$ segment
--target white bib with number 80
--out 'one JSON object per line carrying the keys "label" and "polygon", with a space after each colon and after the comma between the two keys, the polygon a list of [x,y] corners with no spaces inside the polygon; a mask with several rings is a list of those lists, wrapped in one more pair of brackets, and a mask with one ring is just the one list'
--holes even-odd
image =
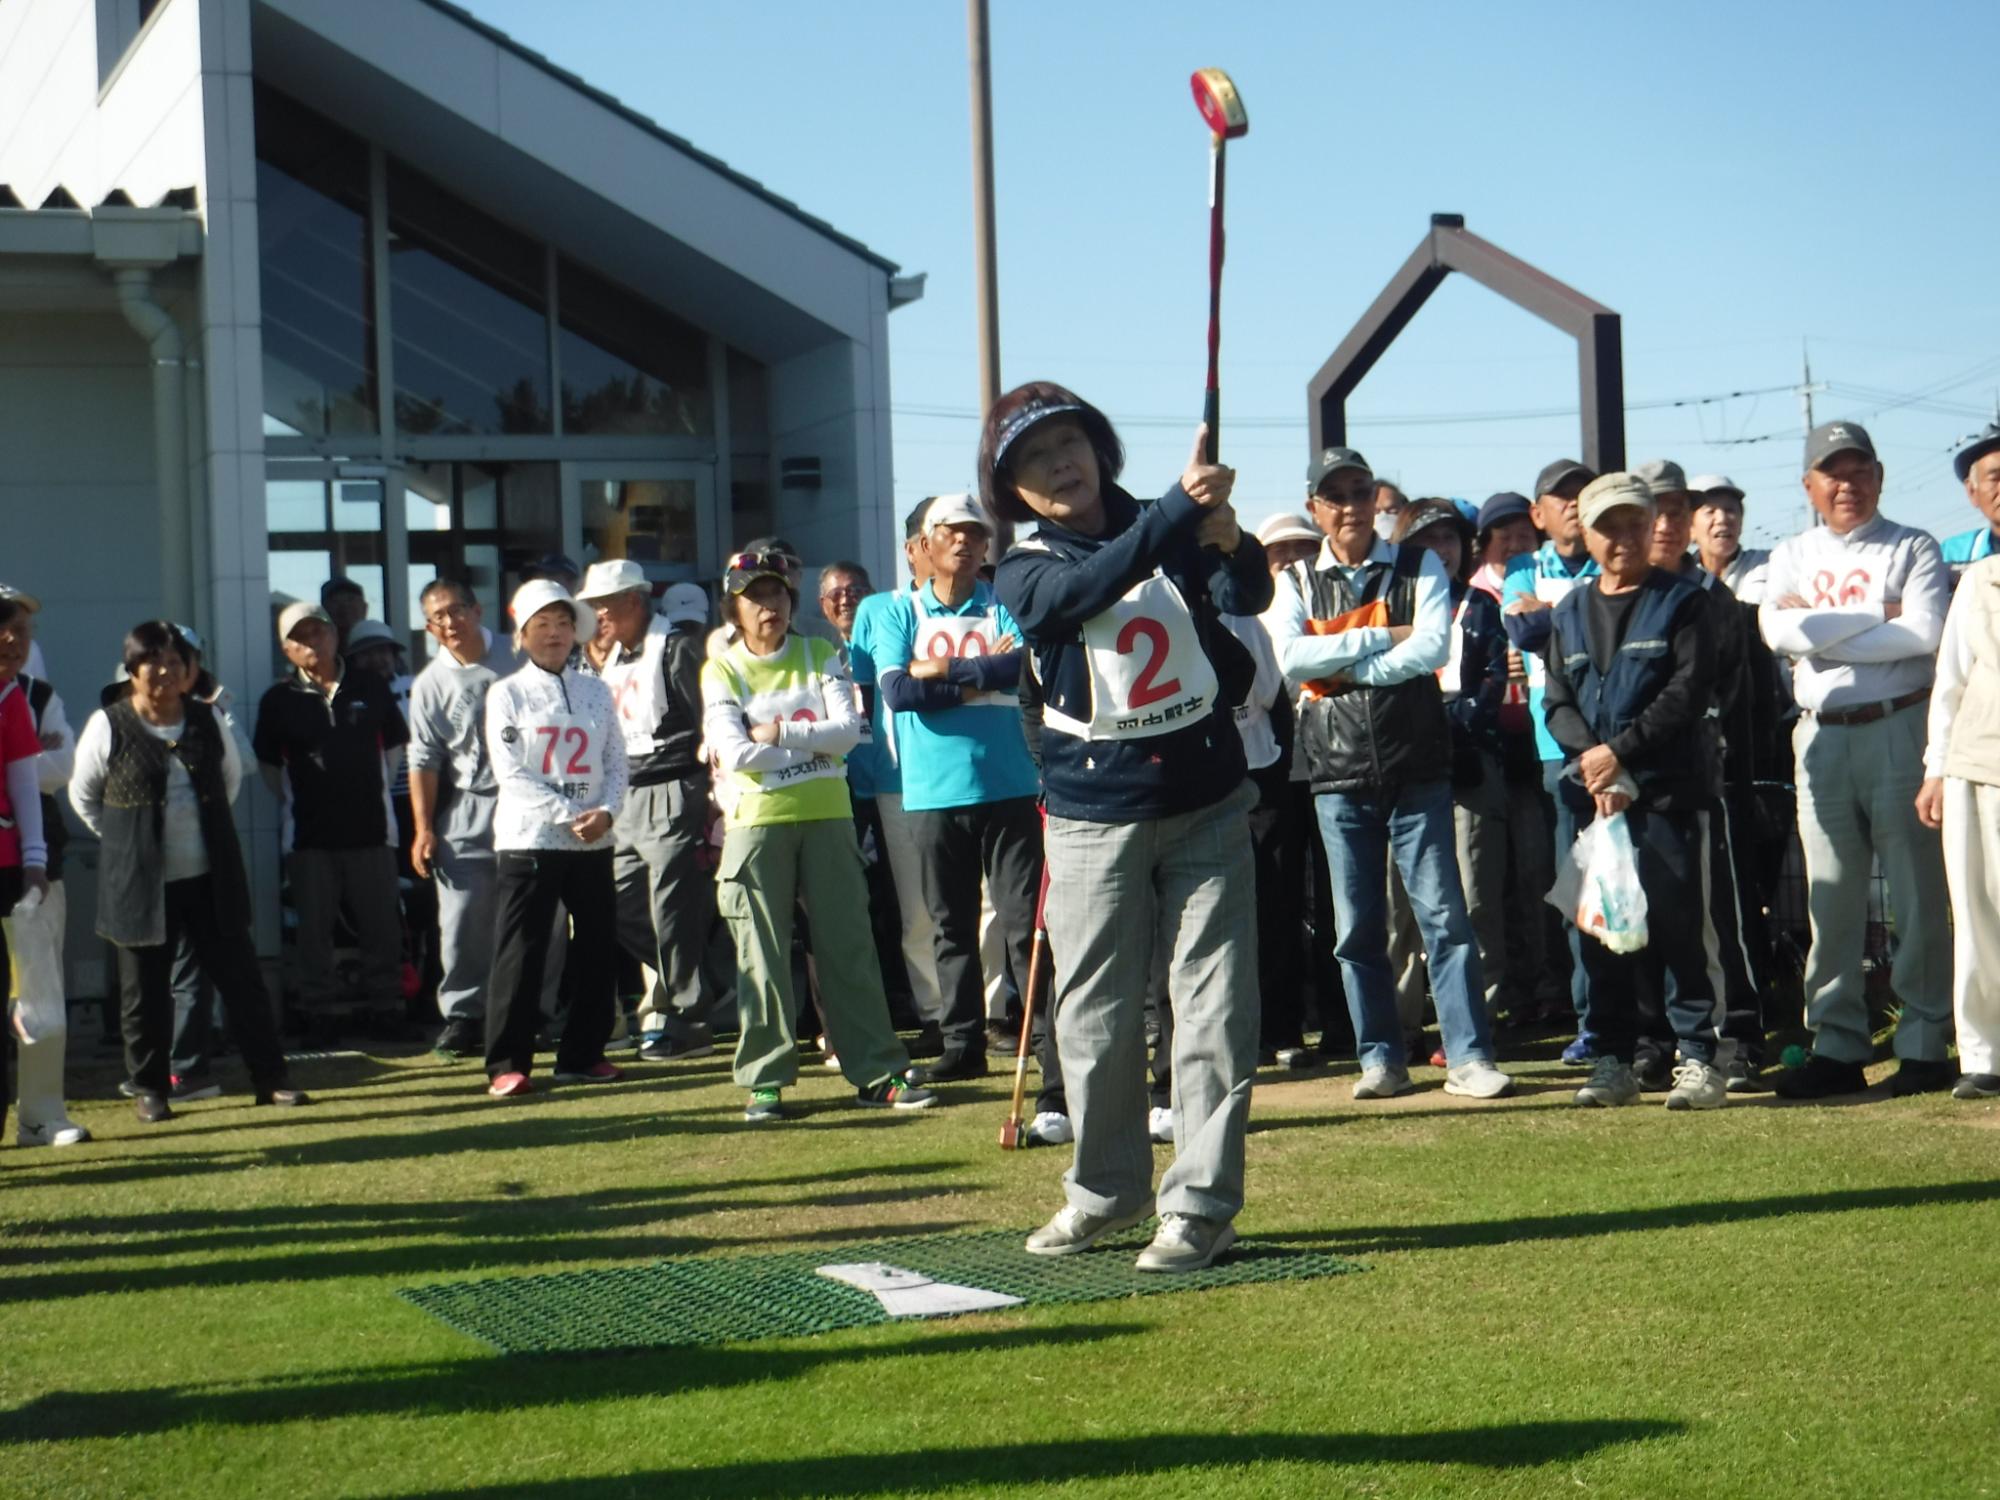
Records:
{"label": "white bib with number 80", "polygon": [[[989,612],[977,615],[919,616],[916,622],[915,655],[917,659],[971,658],[991,654],[1002,633],[997,614]],[[961,699],[961,706],[998,706],[1019,709],[1019,696],[1011,692],[966,690]]]}
{"label": "white bib with number 80", "polygon": [[1089,740],[1142,739],[1184,728],[1211,715],[1219,692],[1213,667],[1200,644],[1193,617],[1177,587],[1158,572],[1133,587],[1120,600],[1085,623],[1082,632],[1091,681],[1092,717],[1088,723],[1069,718],[1050,705],[1045,708],[1045,722],[1063,732]]}

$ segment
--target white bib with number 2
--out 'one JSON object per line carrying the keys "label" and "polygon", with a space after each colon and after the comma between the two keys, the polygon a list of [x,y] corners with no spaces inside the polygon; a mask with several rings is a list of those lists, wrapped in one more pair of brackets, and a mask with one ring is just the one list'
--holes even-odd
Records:
{"label": "white bib with number 2", "polygon": [[1045,722],[1059,730],[1089,740],[1141,739],[1180,729],[1211,715],[1219,692],[1214,669],[1201,646],[1191,612],[1177,587],[1158,572],[1130,589],[1120,600],[1085,623],[1082,632],[1091,682],[1092,717],[1088,723],[1069,718],[1050,705],[1045,708]]}

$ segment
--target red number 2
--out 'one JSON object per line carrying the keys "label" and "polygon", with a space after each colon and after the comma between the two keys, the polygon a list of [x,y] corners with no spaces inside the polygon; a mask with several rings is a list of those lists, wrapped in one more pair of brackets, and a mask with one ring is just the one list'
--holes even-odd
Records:
{"label": "red number 2", "polygon": [[1135,616],[1124,625],[1114,643],[1119,655],[1130,655],[1142,636],[1149,646],[1151,654],[1133,682],[1128,708],[1132,710],[1140,709],[1181,692],[1181,683],[1177,677],[1158,684],[1153,680],[1166,661],[1169,648],[1169,633],[1160,621],[1145,616]]}
{"label": "red number 2", "polygon": [[569,775],[589,775],[590,767],[582,760],[588,749],[589,739],[588,732],[573,725],[566,730],[557,726],[539,726],[534,733],[547,737],[544,749],[542,771],[544,775],[553,774],[557,745],[566,740],[574,746],[564,772]]}

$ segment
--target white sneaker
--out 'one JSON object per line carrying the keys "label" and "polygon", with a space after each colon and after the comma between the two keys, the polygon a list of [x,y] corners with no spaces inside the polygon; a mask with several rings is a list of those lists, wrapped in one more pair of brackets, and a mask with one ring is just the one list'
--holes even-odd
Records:
{"label": "white sneaker", "polygon": [[1026,1139],[1039,1144],[1058,1145],[1071,1143],[1074,1139],[1073,1127],[1067,1114],[1045,1111],[1036,1115],[1028,1125],[1024,1133]]}
{"label": "white sneaker", "polygon": [[817,1045],[822,1053],[822,1065],[825,1069],[837,1071],[841,1066],[837,1056],[830,1048],[825,1035],[821,1035],[816,1038]]}
{"label": "white sneaker", "polygon": [[1365,1069],[1352,1088],[1351,1097],[1356,1100],[1388,1099],[1411,1091],[1414,1087],[1406,1072],[1379,1067]]}
{"label": "white sneaker", "polygon": [[35,1126],[21,1126],[17,1128],[16,1144],[20,1147],[35,1147],[39,1146],[62,1147],[84,1143],[92,1139],[89,1129],[64,1119],[60,1122]]}
{"label": "white sneaker", "polygon": [[1275,1050],[1275,1062],[1277,1067],[1287,1070],[1299,1070],[1310,1066],[1310,1055],[1304,1047],[1288,1047]]}
{"label": "white sneaker", "polygon": [[1025,1242],[1025,1250],[1031,1254],[1050,1257],[1070,1255],[1089,1249],[1103,1237],[1134,1227],[1152,1215],[1154,1208],[1154,1201],[1150,1198],[1130,1214],[1098,1217],[1068,1204],[1044,1226],[1030,1235]]}
{"label": "white sneaker", "polygon": [[1174,1118],[1172,1109],[1168,1107],[1154,1107],[1149,1110],[1148,1121],[1148,1130],[1151,1141],[1157,1144],[1174,1144]]}
{"label": "white sneaker", "polygon": [[1693,1060],[1684,1060],[1673,1070],[1674,1086],[1666,1098],[1665,1105],[1670,1110],[1695,1110],[1720,1108],[1724,1103],[1727,1095],[1727,1079],[1723,1071],[1709,1064]]}
{"label": "white sneaker", "polygon": [[1447,1094],[1483,1099],[1496,1099],[1511,1096],[1515,1090],[1514,1080],[1486,1060],[1473,1060],[1448,1069],[1444,1089]]}
{"label": "white sneaker", "polygon": [[1140,1254],[1135,1263],[1136,1269],[1143,1272],[1187,1272],[1205,1268],[1237,1241],[1233,1225],[1197,1216],[1168,1213],[1162,1215],[1160,1226],[1153,1241]]}
{"label": "white sneaker", "polygon": [[1611,1056],[1602,1056],[1595,1061],[1590,1080],[1574,1094],[1574,1103],[1581,1106],[1614,1107],[1632,1104],[1638,1101],[1641,1092],[1639,1084],[1630,1066]]}

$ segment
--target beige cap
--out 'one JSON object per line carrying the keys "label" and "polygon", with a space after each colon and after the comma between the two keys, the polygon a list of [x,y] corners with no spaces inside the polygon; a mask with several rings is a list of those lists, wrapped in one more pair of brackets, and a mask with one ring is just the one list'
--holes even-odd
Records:
{"label": "beige cap", "polygon": [[310,601],[294,601],[280,612],[277,622],[277,632],[280,642],[289,639],[292,631],[299,623],[310,619],[332,624],[329,614],[319,603]]}
{"label": "beige cap", "polygon": [[609,559],[591,563],[574,596],[579,600],[587,602],[599,599],[608,599],[625,592],[642,591],[651,596],[651,582],[638,562],[626,559]]}
{"label": "beige cap", "polygon": [[1255,534],[1260,542],[1267,546],[1280,542],[1309,542],[1317,546],[1323,539],[1322,533],[1295,512],[1280,512],[1267,517],[1257,526]]}
{"label": "beige cap", "polygon": [[925,513],[924,522],[926,530],[940,526],[975,525],[984,529],[990,537],[995,531],[992,520],[976,497],[966,493],[953,493],[936,496]]}
{"label": "beige cap", "polygon": [[1635,507],[1650,513],[1653,508],[1653,492],[1647,483],[1632,473],[1615,471],[1601,476],[1584,487],[1577,500],[1580,521],[1586,527],[1594,527],[1599,519],[1612,510],[1627,506]]}

